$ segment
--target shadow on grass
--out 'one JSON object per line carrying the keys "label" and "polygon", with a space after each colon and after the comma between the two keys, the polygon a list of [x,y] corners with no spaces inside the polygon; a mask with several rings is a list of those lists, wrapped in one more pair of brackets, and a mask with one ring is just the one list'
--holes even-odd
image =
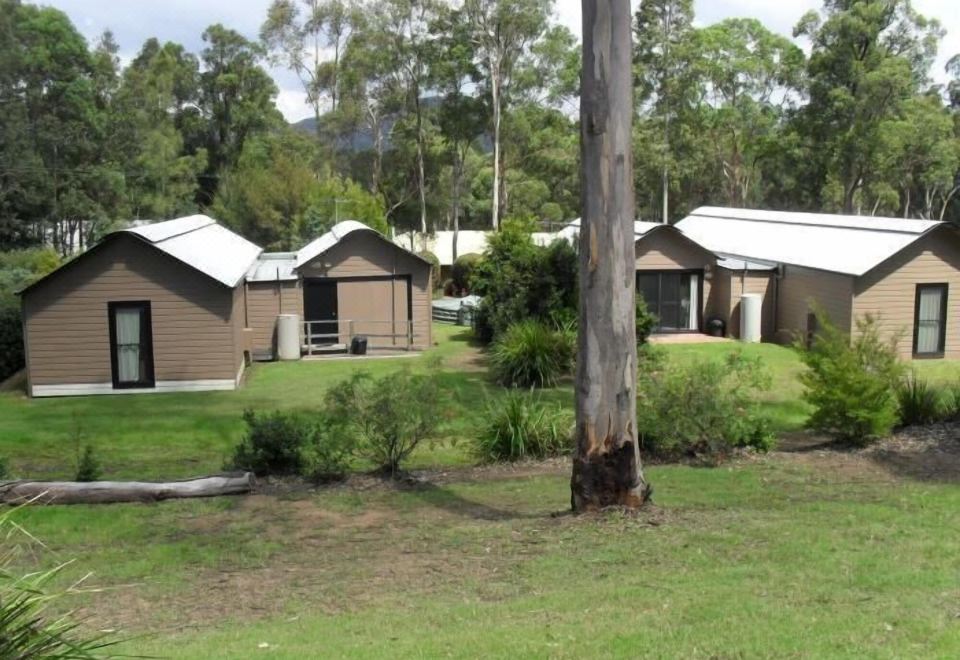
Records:
{"label": "shadow on grass", "polygon": [[486,348],[486,345],[479,340],[471,329],[467,327],[463,327],[461,330],[449,336],[449,341],[454,342],[464,343],[475,349],[482,350]]}
{"label": "shadow on grass", "polygon": [[534,512],[513,510],[499,507],[466,498],[450,489],[431,482],[420,482],[415,485],[411,486],[408,492],[427,504],[462,517],[478,520],[497,522],[497,521],[546,519],[556,516],[558,512],[553,511],[545,512]]}

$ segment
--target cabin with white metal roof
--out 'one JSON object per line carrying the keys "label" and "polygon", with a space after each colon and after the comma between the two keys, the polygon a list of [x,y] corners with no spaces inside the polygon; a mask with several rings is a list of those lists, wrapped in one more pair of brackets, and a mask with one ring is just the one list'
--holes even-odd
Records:
{"label": "cabin with white metal roof", "polygon": [[[765,340],[789,341],[817,331],[817,310],[846,332],[855,333],[857,319],[869,314],[879,318],[884,333],[898,337],[899,353],[905,358],[960,358],[960,308],[950,296],[960,294],[960,236],[951,225],[936,221],[705,207],[699,208],[664,232],[649,232],[637,240],[638,288],[660,319],[661,332],[704,332],[712,319],[723,321],[730,336],[741,335],[741,312],[745,304],[755,307],[759,335]],[[700,252],[690,249],[691,242],[701,248]]]}
{"label": "cabin with white metal roof", "polygon": [[287,318],[287,340],[296,356],[347,352],[354,339],[363,337],[365,349],[414,350],[430,346],[431,264],[358,222],[344,221],[296,252],[270,254],[206,216],[198,215],[150,224],[140,224],[109,234],[93,247],[21,292],[28,391],[34,397],[236,389],[251,359],[274,359],[278,354],[278,329],[281,319]]}

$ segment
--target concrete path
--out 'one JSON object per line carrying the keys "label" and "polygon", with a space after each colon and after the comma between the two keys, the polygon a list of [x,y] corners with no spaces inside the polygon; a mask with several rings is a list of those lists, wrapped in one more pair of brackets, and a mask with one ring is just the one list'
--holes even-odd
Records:
{"label": "concrete path", "polygon": [[703,334],[695,333],[672,333],[670,334],[654,334],[649,337],[650,343],[657,344],[685,344],[714,343],[731,342],[733,339],[722,337],[715,337]]}

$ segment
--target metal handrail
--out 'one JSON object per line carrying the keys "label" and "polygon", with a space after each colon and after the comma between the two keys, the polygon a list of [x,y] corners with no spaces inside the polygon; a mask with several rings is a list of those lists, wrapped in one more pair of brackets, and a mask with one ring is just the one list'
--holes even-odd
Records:
{"label": "metal handrail", "polygon": [[[369,338],[397,340],[402,339],[406,341],[406,349],[411,351],[415,337],[420,337],[415,333],[413,321],[368,320],[345,319],[338,319],[334,320],[312,321],[303,321],[303,336],[308,357],[312,356],[317,345],[316,340],[338,339],[345,335],[347,347],[351,344],[355,336],[361,335]],[[365,332],[356,334],[355,329],[357,324],[364,326],[379,324],[384,324],[395,327],[403,323],[406,327],[404,332],[394,332],[385,334]],[[316,333],[314,325],[329,325],[334,324],[338,332],[330,333]],[[348,330],[345,332],[340,331],[345,323]]]}

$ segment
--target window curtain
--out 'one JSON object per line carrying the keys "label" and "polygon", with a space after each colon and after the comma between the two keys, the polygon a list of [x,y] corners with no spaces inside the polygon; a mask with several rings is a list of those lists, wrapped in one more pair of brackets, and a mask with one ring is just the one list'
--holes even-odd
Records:
{"label": "window curtain", "polygon": [[120,382],[133,383],[141,381],[141,311],[137,309],[117,309],[115,315],[117,346],[117,361],[118,377]]}
{"label": "window curtain", "polygon": [[689,309],[688,330],[698,330],[699,310],[699,275],[692,274],[690,277]]}
{"label": "window curtain", "polygon": [[939,352],[942,323],[941,315],[943,290],[939,288],[929,288],[919,290],[919,310],[917,338],[917,353],[923,354]]}

